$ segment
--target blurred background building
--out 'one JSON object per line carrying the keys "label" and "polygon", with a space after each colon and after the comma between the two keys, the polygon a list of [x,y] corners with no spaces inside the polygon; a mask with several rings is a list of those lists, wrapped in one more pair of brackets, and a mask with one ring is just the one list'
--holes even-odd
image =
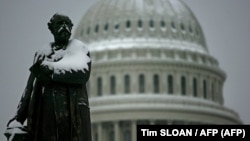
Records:
{"label": "blurred background building", "polygon": [[219,61],[210,54],[200,25],[192,11],[181,0],[100,0],[88,10],[80,22],[75,32],[75,37],[87,43],[91,53],[92,61],[92,70],[88,88],[90,100],[93,141],[136,141],[136,124],[240,124],[242,123],[237,113],[224,106],[223,101],[223,85],[227,76],[219,66]]}

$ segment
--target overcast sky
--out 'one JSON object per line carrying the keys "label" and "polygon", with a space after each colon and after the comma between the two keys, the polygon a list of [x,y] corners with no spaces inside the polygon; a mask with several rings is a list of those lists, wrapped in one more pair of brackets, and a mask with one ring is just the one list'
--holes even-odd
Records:
{"label": "overcast sky", "polygon": [[[74,28],[78,25],[78,23],[87,9],[98,0],[75,0],[71,1],[67,0],[43,0],[39,1],[31,0],[0,0],[0,7],[0,80],[0,140],[4,140],[3,134],[7,122],[15,113],[18,102],[25,87],[29,73],[28,69],[31,65],[35,51],[54,39],[47,28],[47,23],[53,14],[57,12],[64,13],[70,17],[75,25]],[[250,124],[250,75],[248,74],[250,71],[250,46],[250,0],[182,0],[189,6],[196,16],[202,27],[205,35],[210,54],[218,60],[222,69],[226,72],[227,76],[224,86],[224,105],[229,108],[237,112],[244,124]]]}

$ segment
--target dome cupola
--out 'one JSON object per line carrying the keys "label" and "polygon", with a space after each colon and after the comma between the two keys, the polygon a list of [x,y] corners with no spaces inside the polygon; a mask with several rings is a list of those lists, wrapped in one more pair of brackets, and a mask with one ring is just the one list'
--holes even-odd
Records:
{"label": "dome cupola", "polygon": [[[143,46],[154,46],[151,44],[157,44],[166,47],[164,48],[179,47],[180,49],[193,50],[205,53],[208,51],[206,45],[203,33],[200,25],[192,12],[182,1],[174,0],[101,0],[88,11],[82,19],[76,31],[76,36],[88,43],[92,43],[101,42],[102,46],[95,46],[95,49],[115,48],[120,46],[121,42],[127,45],[122,47],[131,47],[131,44],[139,44]],[[165,46],[171,42],[171,46]],[[110,46],[110,42],[112,42],[112,46]]]}

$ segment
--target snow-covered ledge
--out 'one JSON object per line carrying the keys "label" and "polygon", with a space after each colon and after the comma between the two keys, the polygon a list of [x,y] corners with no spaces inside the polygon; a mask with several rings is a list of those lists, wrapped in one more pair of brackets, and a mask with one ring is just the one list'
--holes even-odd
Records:
{"label": "snow-covered ledge", "polygon": [[134,94],[133,94],[128,95],[112,96],[98,97],[90,98],[90,103],[91,113],[94,114],[98,114],[108,112],[108,113],[113,112],[129,111],[133,112],[138,111],[155,111],[155,110],[163,112],[169,111],[198,113],[202,115],[216,115],[219,117],[225,117],[232,120],[233,121],[238,118],[238,114],[231,110],[217,103],[208,100],[191,97],[164,95],[162,94],[156,95]]}

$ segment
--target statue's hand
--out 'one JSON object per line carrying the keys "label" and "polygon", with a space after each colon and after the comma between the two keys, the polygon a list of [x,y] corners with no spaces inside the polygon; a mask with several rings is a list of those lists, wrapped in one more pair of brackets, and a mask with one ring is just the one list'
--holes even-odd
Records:
{"label": "statue's hand", "polygon": [[46,75],[50,76],[53,72],[54,71],[50,70],[48,66],[41,64],[40,66],[40,70]]}
{"label": "statue's hand", "polygon": [[48,66],[41,64],[43,63],[39,61],[35,63],[30,69],[30,70],[36,77],[39,81],[46,85],[50,83],[51,79],[51,76],[53,72],[54,71],[50,70]]}

